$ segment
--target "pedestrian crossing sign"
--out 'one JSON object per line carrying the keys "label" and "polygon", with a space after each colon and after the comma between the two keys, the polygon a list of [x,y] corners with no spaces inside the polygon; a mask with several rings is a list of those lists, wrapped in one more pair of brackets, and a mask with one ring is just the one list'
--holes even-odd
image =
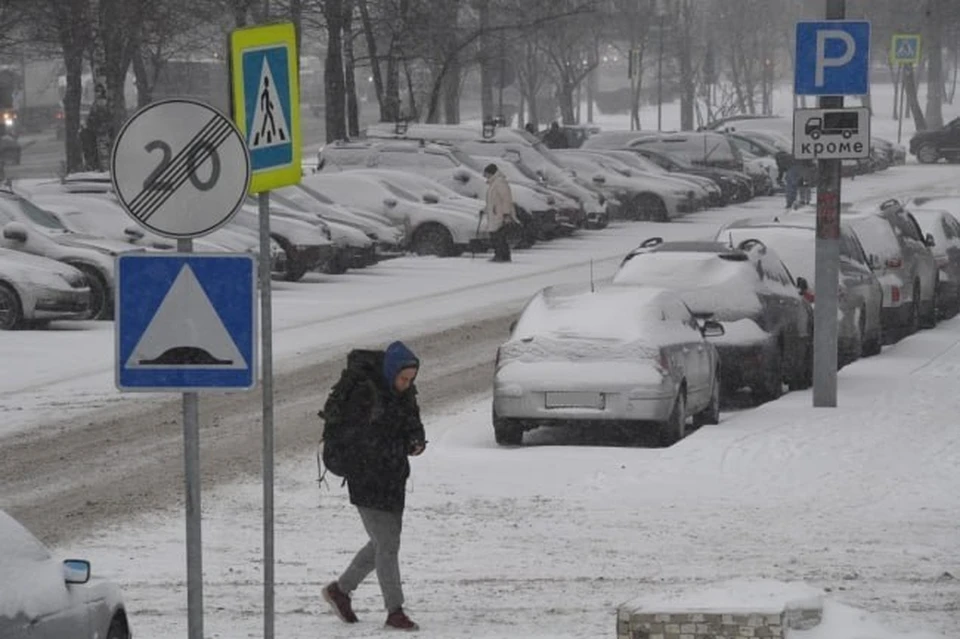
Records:
{"label": "pedestrian crossing sign", "polygon": [[298,66],[295,29],[291,22],[233,30],[230,36],[230,68],[232,115],[235,123],[244,136],[250,155],[252,176],[250,192],[257,193],[299,183],[301,176],[301,158],[302,142],[300,124]]}
{"label": "pedestrian crossing sign", "polygon": [[915,65],[919,64],[921,57],[921,34],[894,34],[892,38],[890,50],[890,62],[894,65]]}

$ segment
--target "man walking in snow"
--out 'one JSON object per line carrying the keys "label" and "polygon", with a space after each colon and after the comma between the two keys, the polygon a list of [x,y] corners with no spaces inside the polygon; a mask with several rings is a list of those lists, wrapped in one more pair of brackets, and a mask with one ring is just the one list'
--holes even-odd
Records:
{"label": "man walking in snow", "polygon": [[488,185],[485,208],[482,214],[486,217],[486,228],[489,233],[494,251],[493,262],[508,262],[512,261],[508,238],[511,225],[519,225],[509,184],[504,174],[499,171],[497,165],[491,163],[484,168],[484,175]]}
{"label": "man walking in snow", "polygon": [[408,457],[420,455],[426,447],[425,433],[420,417],[414,382],[419,369],[419,360],[403,342],[395,341],[384,351],[354,350],[349,353],[347,367],[340,380],[349,380],[349,388],[341,402],[335,401],[333,393],[323,409],[326,421],[339,420],[348,438],[350,459],[345,475],[351,503],[357,507],[369,540],[338,579],[324,587],[322,594],[339,618],[348,624],[359,621],[352,608],[350,595],[371,572],[376,572],[387,612],[386,628],[418,631],[418,626],[405,613],[402,607],[404,600],[398,561],[407,478],[411,472]]}

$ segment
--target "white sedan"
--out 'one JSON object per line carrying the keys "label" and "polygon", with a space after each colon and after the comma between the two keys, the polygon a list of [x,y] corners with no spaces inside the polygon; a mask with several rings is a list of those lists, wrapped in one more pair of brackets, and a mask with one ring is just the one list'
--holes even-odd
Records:
{"label": "white sedan", "polygon": [[678,296],[664,289],[612,287],[595,291],[548,288],[535,295],[523,311],[508,341],[497,350],[493,396],[493,426],[497,444],[521,444],[524,432],[541,426],[612,422],[655,426],[661,443],[671,444],[686,436],[688,418],[693,416],[694,426],[719,423],[719,353],[705,338],[723,335],[724,328],[709,319],[700,325]]}
{"label": "white sedan", "polygon": [[23,526],[0,509],[0,567],[3,585],[0,589],[0,637],[6,639],[128,639],[132,636],[120,590],[116,584],[92,577],[90,562],[79,559],[59,560]]}

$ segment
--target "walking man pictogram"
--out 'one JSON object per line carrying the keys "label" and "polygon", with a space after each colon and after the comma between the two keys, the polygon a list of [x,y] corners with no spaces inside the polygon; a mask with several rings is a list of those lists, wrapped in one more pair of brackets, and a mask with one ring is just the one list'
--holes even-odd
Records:
{"label": "walking man pictogram", "polygon": [[265,135],[267,144],[272,143],[274,136],[279,135],[280,141],[285,141],[285,135],[282,128],[278,133],[273,113],[275,106],[270,98],[270,80],[268,76],[263,77],[263,90],[260,96],[260,105],[263,116],[261,127],[259,132],[255,135],[254,146],[259,145],[261,137]]}

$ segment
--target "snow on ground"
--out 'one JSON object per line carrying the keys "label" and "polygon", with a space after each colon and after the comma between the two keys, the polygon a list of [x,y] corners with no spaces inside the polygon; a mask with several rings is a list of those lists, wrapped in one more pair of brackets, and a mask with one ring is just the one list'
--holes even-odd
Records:
{"label": "snow on ground", "polygon": [[[384,332],[422,334],[500,312],[518,309],[524,300],[541,287],[565,281],[589,281],[591,259],[596,279],[612,276],[622,256],[648,236],[662,235],[670,239],[711,238],[720,225],[744,216],[769,215],[781,210],[781,198],[757,198],[747,204],[699,212],[666,225],[653,223],[617,223],[602,231],[582,231],[575,237],[539,244],[530,250],[517,252],[511,265],[489,264],[483,256],[448,259],[405,257],[339,276],[309,274],[303,283],[274,282],[274,346],[278,372],[343,351],[350,342],[382,341]],[[10,373],[0,377],[0,436],[105,406],[122,406],[169,397],[138,394],[122,396],[114,387],[114,335],[112,323],[55,323],[53,330],[0,333],[0,350]],[[953,186],[958,171],[950,166],[905,166],[844,182],[844,199],[881,198],[909,191],[924,193]]]}
{"label": "snow on ground", "polygon": [[[414,460],[401,558],[410,614],[423,625],[422,637],[611,637],[618,605],[635,597],[732,579],[766,579],[804,583],[823,592],[830,603],[824,628],[790,639],[889,639],[918,629],[952,638],[960,621],[960,535],[955,524],[960,516],[960,436],[956,382],[960,369],[960,318],[885,349],[883,355],[851,364],[840,372],[839,409],[812,409],[810,392],[795,392],[755,410],[725,415],[718,426],[706,427],[669,449],[626,448],[615,435],[544,429],[528,434],[523,448],[499,448],[492,442],[489,393],[427,418],[428,454]],[[383,618],[377,584],[371,577],[355,594],[360,627],[343,626],[326,608],[318,594],[364,542],[362,528],[337,481],[319,491],[313,451],[305,451],[277,467],[277,636],[377,637]],[[152,639],[185,633],[184,538],[181,510],[143,517],[71,546],[69,553],[92,559],[95,571],[122,583],[136,635]],[[257,480],[214,490],[204,496],[207,637],[257,637],[261,627],[261,488]],[[888,635],[875,631],[879,623],[891,629]]]}

